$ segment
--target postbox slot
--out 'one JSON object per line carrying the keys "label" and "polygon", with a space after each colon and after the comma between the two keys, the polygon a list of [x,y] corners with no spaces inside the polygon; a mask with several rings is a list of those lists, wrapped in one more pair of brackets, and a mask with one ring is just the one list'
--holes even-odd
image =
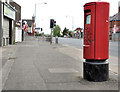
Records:
{"label": "postbox slot", "polygon": [[86,13],[90,13],[92,11],[89,9],[84,11]]}

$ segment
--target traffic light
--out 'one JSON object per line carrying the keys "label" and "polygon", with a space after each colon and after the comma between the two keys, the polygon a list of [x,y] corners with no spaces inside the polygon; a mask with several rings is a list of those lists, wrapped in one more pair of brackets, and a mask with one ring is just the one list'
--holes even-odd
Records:
{"label": "traffic light", "polygon": [[54,28],[52,27],[56,26],[56,21],[53,20],[55,19],[50,19],[50,28]]}
{"label": "traffic light", "polygon": [[51,19],[50,22],[50,28],[53,28],[54,26],[54,19]]}
{"label": "traffic light", "polygon": [[41,31],[43,31],[43,28],[41,28]]}
{"label": "traffic light", "polygon": [[56,21],[54,21],[54,26],[56,26]]}

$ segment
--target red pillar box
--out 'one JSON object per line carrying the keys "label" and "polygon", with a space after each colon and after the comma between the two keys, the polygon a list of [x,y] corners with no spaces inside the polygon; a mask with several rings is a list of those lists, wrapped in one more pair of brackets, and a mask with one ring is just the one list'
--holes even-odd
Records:
{"label": "red pillar box", "polygon": [[109,3],[105,2],[91,2],[84,5],[84,40],[83,53],[83,57],[86,61],[84,63],[83,67],[84,72],[83,73],[84,79],[86,79],[90,81],[104,81],[108,80],[109,76],[109,70],[108,68],[109,64],[105,61],[108,59],[109,55]]}

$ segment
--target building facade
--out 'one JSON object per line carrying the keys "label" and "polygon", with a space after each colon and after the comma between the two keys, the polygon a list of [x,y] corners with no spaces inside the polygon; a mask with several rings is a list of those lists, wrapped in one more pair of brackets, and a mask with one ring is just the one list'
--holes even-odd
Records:
{"label": "building facade", "polygon": [[22,25],[21,21],[22,23],[21,18],[21,6],[12,0],[11,0],[10,5],[15,8],[16,11],[15,14],[14,29],[13,36],[13,42],[17,42],[16,39],[18,39],[20,36],[20,43],[21,41],[22,35],[21,31],[22,33],[21,23]]}
{"label": "building facade", "polygon": [[2,42],[2,46],[8,45],[9,44],[13,44],[13,39],[14,27],[15,13],[15,9],[9,4],[5,2],[4,4],[3,2],[3,10],[2,8],[3,12],[3,30],[2,34],[3,32]]}
{"label": "building facade", "polygon": [[[15,22],[21,19],[21,7],[13,1],[10,2],[10,0],[2,0],[0,3],[0,46],[12,45],[14,43],[15,39],[15,29],[16,25],[15,24],[17,23]],[[18,8],[15,7],[17,6]],[[15,4],[16,6],[14,6]],[[17,10],[18,9],[20,10]]]}

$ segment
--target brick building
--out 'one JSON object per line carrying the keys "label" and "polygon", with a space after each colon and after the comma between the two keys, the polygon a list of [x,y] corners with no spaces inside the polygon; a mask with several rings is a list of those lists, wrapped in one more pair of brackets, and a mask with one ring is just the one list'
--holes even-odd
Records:
{"label": "brick building", "polygon": [[[112,32],[112,28],[114,27],[115,24],[116,26],[116,27],[120,28],[120,16],[119,18],[120,13],[120,12],[114,15],[115,16],[110,17],[110,29]],[[120,30],[117,30],[117,33],[120,32]]]}

